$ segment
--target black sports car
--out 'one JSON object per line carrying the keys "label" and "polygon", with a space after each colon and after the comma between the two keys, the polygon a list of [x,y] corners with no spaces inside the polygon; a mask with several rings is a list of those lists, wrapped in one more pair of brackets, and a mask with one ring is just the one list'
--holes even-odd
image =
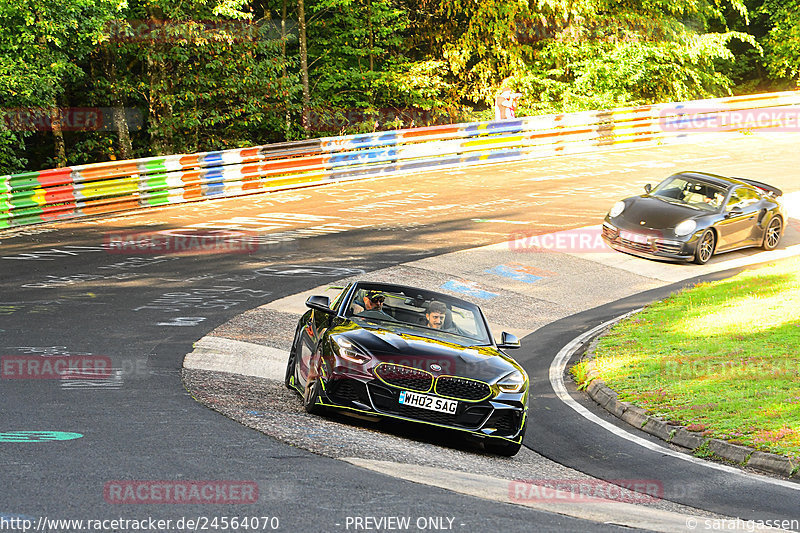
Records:
{"label": "black sports car", "polygon": [[288,360],[285,384],[302,395],[306,411],[319,414],[330,408],[369,419],[394,418],[463,431],[482,440],[487,451],[509,456],[519,451],[525,430],[529,379],[522,367],[502,350],[520,346],[516,337],[503,331],[499,345],[492,339],[486,319],[477,305],[443,294],[401,285],[356,281],[346,286],[332,302],[325,296],[311,296],[305,304],[310,308],[300,319]]}
{"label": "black sports car", "polygon": [[682,172],[669,177],[653,189],[649,184],[645,186],[645,194],[625,199],[616,203],[605,218],[602,229],[602,237],[609,246],[616,250],[649,258],[673,260],[690,260],[703,265],[716,253],[731,251],[747,247],[758,246],[770,251],[778,246],[787,220],[785,211],[778,199],[783,193],[780,189],[754,180],[726,177],[700,172]]}

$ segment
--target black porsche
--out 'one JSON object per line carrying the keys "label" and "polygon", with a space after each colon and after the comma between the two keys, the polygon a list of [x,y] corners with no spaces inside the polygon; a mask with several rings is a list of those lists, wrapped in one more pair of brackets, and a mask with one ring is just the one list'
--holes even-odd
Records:
{"label": "black porsche", "polygon": [[602,238],[612,249],[648,258],[672,260],[691,260],[698,264],[705,264],[714,254],[756,246],[771,250],[777,247],[782,237],[787,219],[785,211],[778,199],[783,193],[780,189],[755,180],[727,177],[699,172],[680,172],[669,177],[653,188],[649,184],[645,186],[645,194],[617,202],[606,216],[602,228]]}
{"label": "black porsche", "polygon": [[289,356],[285,379],[286,386],[300,394],[309,413],[321,414],[330,409],[370,419],[394,418],[465,432],[483,441],[485,450],[510,457],[519,451],[525,431],[529,380],[523,368],[502,350],[520,346],[516,337],[504,331],[498,344],[492,338],[486,319],[478,306],[452,296],[408,286],[360,281],[349,284],[331,301],[327,296],[311,296],[306,303],[309,310],[300,319]]}

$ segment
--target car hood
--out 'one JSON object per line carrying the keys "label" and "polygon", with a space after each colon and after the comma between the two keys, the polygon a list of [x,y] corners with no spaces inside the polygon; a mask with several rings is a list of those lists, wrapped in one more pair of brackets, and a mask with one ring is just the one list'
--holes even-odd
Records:
{"label": "car hood", "polygon": [[676,204],[654,197],[645,195],[626,199],[626,208],[620,216],[612,219],[612,223],[623,220],[626,227],[631,228],[635,227],[659,230],[672,229],[684,220],[713,214],[709,211],[703,211],[690,207]]}
{"label": "car hood", "polygon": [[407,333],[399,333],[381,329],[360,329],[346,332],[347,338],[366,350],[381,362],[392,363],[422,369],[437,375],[452,375],[477,379],[491,383],[515,370],[522,369],[509,358],[493,346],[464,346],[436,339],[431,339]]}

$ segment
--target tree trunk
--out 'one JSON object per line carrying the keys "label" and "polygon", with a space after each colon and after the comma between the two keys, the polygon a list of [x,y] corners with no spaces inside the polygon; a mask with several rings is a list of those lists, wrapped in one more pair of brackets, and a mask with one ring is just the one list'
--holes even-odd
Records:
{"label": "tree trunk", "polygon": [[56,167],[66,167],[67,163],[65,151],[65,144],[62,126],[63,115],[62,110],[59,106],[57,101],[54,97],[53,104],[50,110],[50,119],[52,131],[54,136]]}
{"label": "tree trunk", "polygon": [[372,0],[368,0],[368,21],[369,43],[370,50],[369,53],[369,66],[370,72],[374,72],[374,56],[373,52],[374,48],[374,36],[373,21],[372,4]]}
{"label": "tree trunk", "polygon": [[287,15],[287,0],[282,0],[281,21],[281,50],[283,69],[283,76],[285,96],[284,100],[285,110],[285,134],[284,138],[287,142],[290,136],[291,122],[290,105],[289,82],[287,68],[287,31],[286,27]]}
{"label": "tree trunk", "polygon": [[307,139],[310,135],[310,122],[309,118],[310,108],[310,96],[308,72],[307,44],[306,37],[306,24],[304,8],[304,0],[298,0],[298,13],[301,74],[303,97],[302,124]]}
{"label": "tree trunk", "polygon": [[113,109],[112,118],[118,138],[121,159],[130,159],[132,156],[132,144],[129,131],[129,126],[123,103],[119,93],[115,58],[109,48],[105,46],[105,59],[111,84],[111,92],[110,97]]}

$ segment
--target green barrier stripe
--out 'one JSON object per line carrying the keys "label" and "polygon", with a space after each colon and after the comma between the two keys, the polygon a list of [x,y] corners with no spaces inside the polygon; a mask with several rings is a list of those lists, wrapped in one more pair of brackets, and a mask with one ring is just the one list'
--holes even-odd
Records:
{"label": "green barrier stripe", "polygon": [[146,204],[151,206],[162,205],[171,203],[170,200],[170,195],[169,191],[164,191],[152,192],[148,192],[146,196],[142,199]]}
{"label": "green barrier stripe", "polygon": [[151,171],[166,170],[165,163],[166,159],[157,159],[153,160],[147,161],[139,164],[144,168],[144,170],[149,172]]}

